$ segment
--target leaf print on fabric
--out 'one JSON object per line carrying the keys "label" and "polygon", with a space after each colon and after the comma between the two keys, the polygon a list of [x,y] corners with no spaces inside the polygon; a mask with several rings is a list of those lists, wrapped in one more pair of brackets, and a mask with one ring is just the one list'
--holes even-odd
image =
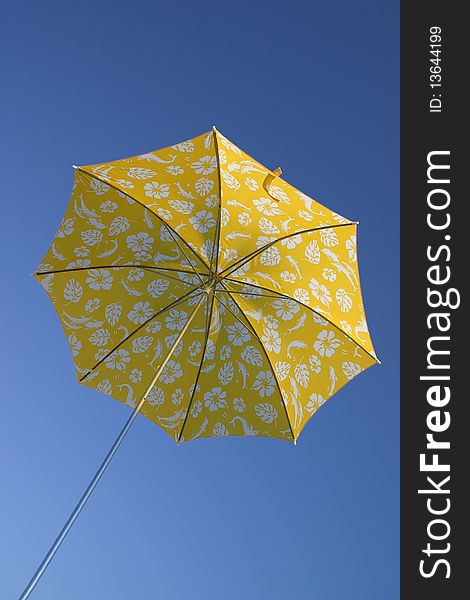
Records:
{"label": "leaf print on fabric", "polygon": [[116,236],[126,231],[130,228],[130,223],[128,219],[122,216],[117,216],[119,217],[114,218],[109,227],[109,235]]}
{"label": "leaf print on fabric", "polygon": [[74,279],[70,279],[65,285],[63,295],[65,300],[72,303],[76,303],[79,302],[83,294],[83,289],[81,285]]}
{"label": "leaf print on fabric", "polygon": [[271,423],[278,418],[278,414],[272,404],[266,403],[263,403],[255,405],[254,410],[257,415],[263,422],[267,423]]}

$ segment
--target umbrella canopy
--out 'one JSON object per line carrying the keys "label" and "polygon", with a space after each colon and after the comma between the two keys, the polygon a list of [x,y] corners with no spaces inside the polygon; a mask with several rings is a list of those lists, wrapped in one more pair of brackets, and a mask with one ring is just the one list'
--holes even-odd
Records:
{"label": "umbrella canopy", "polygon": [[281,170],[270,171],[215,130],[159,151],[106,163],[76,168],[73,193],[65,215],[50,248],[35,275],[52,300],[66,334],[74,358],[79,382],[134,407],[146,396],[140,410],[178,442],[213,436],[240,435],[275,437],[295,442],[306,423],[324,402],[356,375],[377,362],[368,330],[361,295],[356,252],[356,222],[344,218],[297,190],[280,177]]}

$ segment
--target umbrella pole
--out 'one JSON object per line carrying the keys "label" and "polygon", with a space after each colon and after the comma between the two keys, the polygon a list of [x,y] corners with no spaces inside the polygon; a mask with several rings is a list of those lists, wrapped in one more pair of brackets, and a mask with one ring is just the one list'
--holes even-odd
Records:
{"label": "umbrella pole", "polygon": [[208,288],[201,296],[198,303],[190,315],[188,320],[171,347],[139,402],[134,409],[120,433],[116,439],[104,460],[99,468],[61,531],[57,537],[43,560],[18,600],[26,600],[34,589],[39,580],[47,568],[68,533],[73,525],[115,454],[144,404],[147,398],[160,376],[167,363],[170,359],[190,325],[210,288]]}

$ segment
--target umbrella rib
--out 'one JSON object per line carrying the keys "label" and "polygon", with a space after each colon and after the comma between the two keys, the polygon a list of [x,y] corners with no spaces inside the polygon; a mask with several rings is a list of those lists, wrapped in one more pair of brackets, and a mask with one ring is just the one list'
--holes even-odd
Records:
{"label": "umbrella rib", "polygon": [[[275,244],[281,241],[294,236],[326,229],[331,229],[348,226],[355,225],[357,224],[354,222],[348,222],[335,225],[330,225],[301,230],[295,232],[276,239],[247,255],[241,258],[219,273],[223,278],[227,277],[232,272],[238,269],[245,264]],[[228,273],[225,276],[224,273]]]}
{"label": "umbrella rib", "polygon": [[219,207],[217,219],[216,232],[214,238],[214,245],[217,241],[217,244],[215,254],[212,251],[211,263],[210,267],[212,273],[212,260],[215,255],[215,264],[214,273],[217,273],[219,256],[220,244],[221,213],[222,207],[222,186],[221,181],[220,162],[218,141],[217,136],[217,132],[214,127],[213,132],[215,152],[217,164],[218,183],[219,193]]}
{"label": "umbrella rib", "polygon": [[[223,293],[232,294],[236,294],[244,296],[253,296],[259,298],[259,297],[268,298],[279,298],[279,295],[270,294],[272,295],[270,295],[258,293],[242,292],[240,292],[232,290],[222,289],[224,290],[219,289],[214,291]],[[234,280],[228,279],[226,280],[228,281],[232,281]]]}
{"label": "umbrella rib", "polygon": [[188,292],[171,303],[155,313],[155,314],[146,321],[137,327],[133,332],[126,336],[126,337],[92,367],[85,375],[80,378],[79,382],[81,383],[101,364],[112,354],[122,346],[126,342],[139,331],[144,327],[149,324],[152,320],[174,307],[177,306],[186,300],[188,296],[189,296],[197,290],[203,286],[199,286]]}
{"label": "umbrella rib", "polygon": [[[201,359],[195,381],[193,389],[191,396],[185,416],[177,441],[179,443],[182,437],[183,433],[190,411],[197,389],[198,384],[202,369],[208,342],[212,317],[214,302],[215,295],[212,293],[211,302],[206,319],[206,329],[205,334],[204,345],[202,351]],[[209,296],[208,294],[207,302],[209,302]]]}
{"label": "umbrella rib", "polygon": [[[151,215],[156,218],[164,225],[176,235],[191,251],[203,265],[207,268],[209,267],[199,254],[192,248],[190,244],[167,224],[159,215],[155,213],[146,205],[129,194],[120,189],[114,184],[110,182],[109,178],[101,178],[98,174],[94,173],[92,174],[87,171],[83,170],[80,166],[75,169],[91,178],[102,182],[109,186],[121,194],[123,194],[141,206],[145,209],[148,210]],[[116,167],[119,168],[123,167]]]}
{"label": "umbrella rib", "polygon": [[[287,410],[287,408],[283,396],[276,374],[271,361],[262,341],[252,325],[248,318],[245,317],[249,327],[231,310],[229,306],[222,302],[221,298],[217,298],[218,301],[222,303],[243,326],[248,330],[250,330],[255,337],[259,342],[266,359],[269,365],[275,381],[281,400],[283,406],[285,411],[286,417],[292,437],[292,441],[296,444],[296,440]],[[243,314],[243,311],[239,305],[228,290],[226,290],[229,296]]]}
{"label": "umbrella rib", "polygon": [[97,266],[79,267],[68,269],[60,269],[48,271],[41,271],[33,273],[36,276],[44,276],[52,274],[58,274],[66,272],[86,271],[91,270],[101,269],[126,268],[138,268],[145,269],[171,271],[180,273],[193,274],[191,271],[171,268],[159,267],[148,265],[142,265],[138,264],[134,265],[124,264],[126,265],[111,265]]}
{"label": "umbrella rib", "polygon": [[[322,319],[326,321],[333,327],[343,335],[345,336],[375,361],[379,362],[376,356],[375,356],[363,347],[363,345],[358,342],[329,319],[314,309],[295,298],[283,293],[279,292],[273,292],[279,297],[288,299],[293,301],[305,308],[309,309],[313,313]],[[268,288],[255,284],[243,282],[238,280],[232,279],[227,278],[227,281],[231,281],[240,285],[246,285],[260,289],[266,291],[271,292],[274,291]]]}

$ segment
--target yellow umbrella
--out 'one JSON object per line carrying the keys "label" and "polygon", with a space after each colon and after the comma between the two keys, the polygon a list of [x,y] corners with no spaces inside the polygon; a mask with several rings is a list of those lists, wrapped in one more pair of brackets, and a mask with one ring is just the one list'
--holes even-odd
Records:
{"label": "yellow umbrella", "polygon": [[272,171],[250,157],[214,128],[211,132],[164,149],[116,161],[76,168],[73,192],[69,206],[47,255],[35,275],[53,302],[68,339],[80,383],[107,394],[135,409],[81,501],[45,561],[44,570],[139,412],[156,423],[177,442],[212,436],[240,435],[274,437],[295,442],[311,415],[347,382],[377,361],[368,330],[362,301],[356,255],[356,222],[346,219],[307,196],[281,178],[281,169]]}

